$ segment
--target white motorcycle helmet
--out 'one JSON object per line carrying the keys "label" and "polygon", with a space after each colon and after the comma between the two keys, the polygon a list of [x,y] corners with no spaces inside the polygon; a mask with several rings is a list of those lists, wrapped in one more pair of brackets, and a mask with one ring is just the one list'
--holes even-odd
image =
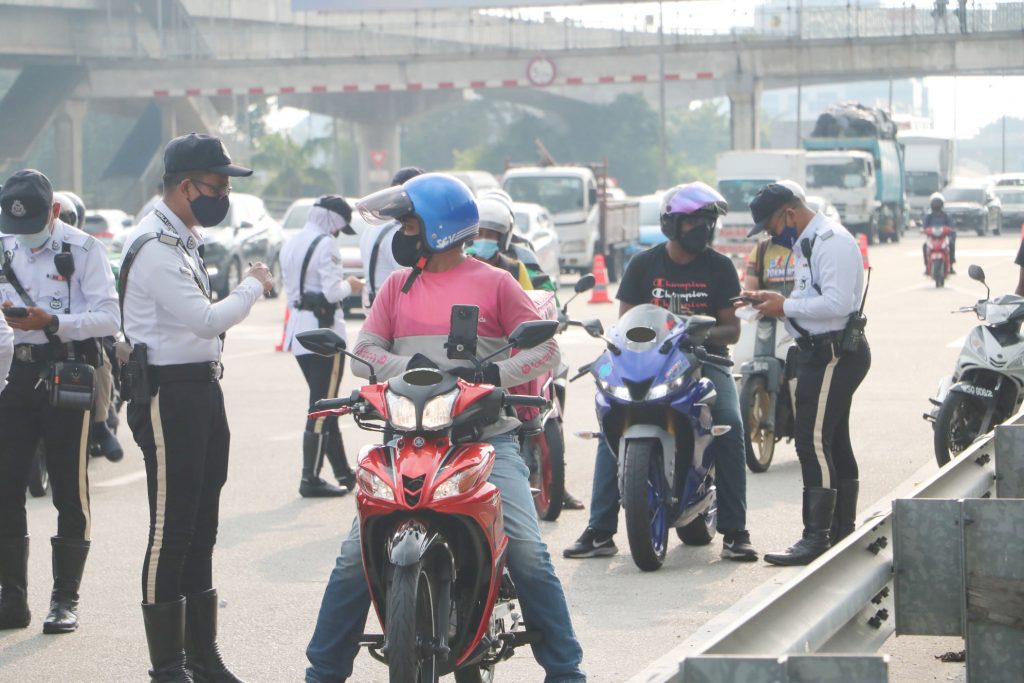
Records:
{"label": "white motorcycle helmet", "polygon": [[509,205],[499,196],[488,193],[478,198],[477,202],[480,216],[479,227],[497,232],[501,235],[499,242],[499,251],[503,252],[507,251],[512,235],[514,224],[514,216]]}
{"label": "white motorcycle helmet", "polygon": [[945,200],[943,195],[939,192],[934,192],[929,198],[929,205],[932,210],[941,210],[944,206]]}

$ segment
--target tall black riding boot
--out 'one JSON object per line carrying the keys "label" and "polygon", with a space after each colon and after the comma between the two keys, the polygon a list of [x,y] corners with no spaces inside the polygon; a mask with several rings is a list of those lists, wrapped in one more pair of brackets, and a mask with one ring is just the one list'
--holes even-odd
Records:
{"label": "tall black riding boot", "polygon": [[836,490],[817,487],[805,487],[803,494],[803,520],[804,528],[802,538],[785,552],[765,554],[765,561],[773,564],[786,566],[807,565],[830,548],[829,535],[836,499]]}
{"label": "tall black riding boot", "polygon": [[0,538],[0,630],[22,628],[29,626],[31,617],[27,601],[27,573],[29,542],[29,536],[14,538]]}
{"label": "tall black riding boot", "polygon": [[340,432],[326,432],[323,440],[326,456],[331,465],[333,473],[339,484],[350,491],[354,490],[356,483],[355,474],[348,464]]}
{"label": "tall black riding boot", "polygon": [[143,615],[152,668],[149,673],[151,678],[151,683],[193,683],[194,680],[185,668],[184,636],[185,628],[185,598],[180,598],[172,602],[142,604]]}
{"label": "tall black riding boot", "polygon": [[303,460],[302,477],[299,490],[301,497],[336,497],[345,495],[347,491],[322,480],[319,475],[322,435],[311,431],[305,431],[303,438]]}
{"label": "tall black riding boot", "polygon": [[855,479],[841,479],[836,481],[836,501],[834,514],[830,532],[830,541],[833,546],[854,531],[859,489],[859,481]]}
{"label": "tall black riding boot", "polygon": [[51,598],[50,610],[43,625],[43,632],[49,634],[70,633],[78,628],[78,617],[77,613],[79,598],[78,592],[91,541],[63,538],[55,536],[51,538],[52,550],[52,567],[54,582]]}
{"label": "tall black riding boot", "polygon": [[218,598],[215,588],[199,593],[186,596],[186,635],[185,640],[186,666],[191,670],[195,683],[245,683],[226,668],[217,644],[217,622]]}

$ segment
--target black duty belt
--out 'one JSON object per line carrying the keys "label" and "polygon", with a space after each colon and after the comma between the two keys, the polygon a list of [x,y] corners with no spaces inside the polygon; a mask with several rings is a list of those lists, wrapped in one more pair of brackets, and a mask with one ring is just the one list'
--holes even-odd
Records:
{"label": "black duty belt", "polygon": [[[27,364],[56,362],[66,360],[68,356],[67,345],[55,345],[47,343],[39,344],[19,344],[14,346],[14,361]],[[89,364],[94,365],[96,360],[96,347],[86,342],[73,342],[76,353],[80,353]]]}
{"label": "black duty belt", "polygon": [[162,384],[178,382],[204,382],[211,383],[219,381],[223,375],[223,363],[215,362],[206,362],[159,366],[149,366],[149,373],[151,380],[158,384]]}
{"label": "black duty belt", "polygon": [[842,331],[835,331],[807,336],[801,336],[796,338],[796,343],[799,348],[804,351],[810,351],[830,345],[841,343],[842,339]]}

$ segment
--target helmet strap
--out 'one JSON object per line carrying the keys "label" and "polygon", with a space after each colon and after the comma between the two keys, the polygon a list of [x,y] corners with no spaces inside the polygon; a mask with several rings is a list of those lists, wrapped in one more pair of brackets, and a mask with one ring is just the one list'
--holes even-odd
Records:
{"label": "helmet strap", "polygon": [[417,278],[424,269],[429,259],[429,255],[422,254],[414,265],[401,290],[402,293],[408,293]]}

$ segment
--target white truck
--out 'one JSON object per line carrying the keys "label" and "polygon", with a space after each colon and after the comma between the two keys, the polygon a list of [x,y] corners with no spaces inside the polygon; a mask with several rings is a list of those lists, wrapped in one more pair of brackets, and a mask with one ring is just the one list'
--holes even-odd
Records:
{"label": "white truck", "polygon": [[858,150],[836,150],[832,151],[809,151],[806,158],[808,191],[825,196],[837,209],[845,226],[871,225],[878,210],[876,179],[873,170],[873,156],[869,152]]}
{"label": "white truck", "polygon": [[801,149],[768,149],[763,150],[739,150],[720,153],[716,159],[717,184],[718,190],[728,202],[730,212],[720,220],[714,246],[719,251],[731,257],[739,270],[743,271],[742,262],[756,243],[756,239],[748,239],[747,234],[753,225],[748,204],[763,186],[786,178],[805,185],[805,151]]}
{"label": "white truck", "polygon": [[930,211],[929,199],[932,194],[943,190],[953,179],[953,171],[955,160],[955,140],[952,135],[944,134],[935,131],[917,130],[907,130],[898,132],[897,138],[904,146],[906,186],[911,219],[919,221]]}
{"label": "white truck", "polygon": [[603,254],[610,281],[616,281],[623,271],[629,246],[638,239],[639,231],[639,204],[634,201],[619,201],[610,199],[606,163],[582,165],[551,165],[508,167],[502,179],[503,187],[515,201],[538,204],[547,209],[554,223],[561,244],[560,263],[563,270],[585,272],[590,271],[595,254]]}

